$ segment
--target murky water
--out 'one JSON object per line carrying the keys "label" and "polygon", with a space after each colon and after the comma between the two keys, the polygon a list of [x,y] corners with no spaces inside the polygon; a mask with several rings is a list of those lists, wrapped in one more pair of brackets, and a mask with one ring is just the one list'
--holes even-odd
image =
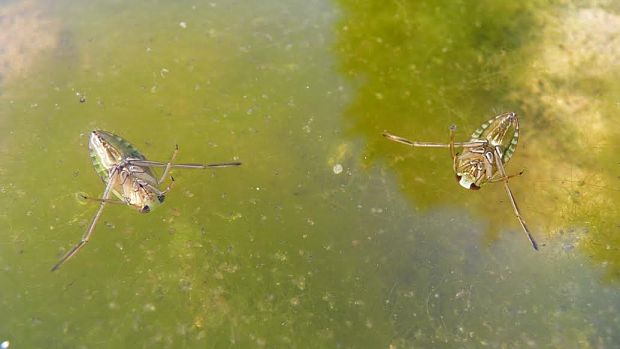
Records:
{"label": "murky water", "polygon": [[[607,4],[528,1],[522,4],[480,3],[349,1],[164,2],[34,1],[0,1],[0,285],[0,343],[19,348],[203,347],[362,348],[504,347],[611,348],[620,346],[620,220],[620,162],[617,155],[620,148],[620,7]],[[166,160],[178,143],[180,162],[243,161],[243,167],[212,171],[174,170],[175,185],[162,207],[146,215],[116,204],[107,207],[89,245],[54,274],[48,270],[81,237],[97,206],[78,199],[78,193],[99,196],[104,189],[88,158],[87,138],[92,128],[113,131],[134,143],[151,160]],[[456,124],[458,139],[466,139],[483,121],[505,110],[519,113],[522,133],[517,151],[507,166],[508,173],[526,172],[510,182],[520,207],[542,250],[534,252],[519,227],[502,186],[491,184],[476,192],[461,189],[455,181],[448,149],[412,149],[380,137],[384,130],[416,140],[446,142],[450,124]]]}

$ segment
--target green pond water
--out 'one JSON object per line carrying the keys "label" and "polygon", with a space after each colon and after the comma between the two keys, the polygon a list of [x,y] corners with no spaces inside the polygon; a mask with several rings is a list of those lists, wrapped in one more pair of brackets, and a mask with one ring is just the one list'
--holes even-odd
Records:
{"label": "green pond water", "polygon": [[[620,5],[607,1],[380,1],[376,0],[206,1],[4,1],[0,2],[0,342],[3,348],[612,348],[620,347],[620,42]],[[129,140],[150,159],[166,161],[178,143],[178,162],[243,161],[242,167],[213,170],[174,170],[175,184],[163,206],[146,215],[121,205],[107,206],[89,244],[56,273],[49,269],[83,234],[98,205],[78,199],[80,192],[99,197],[104,188],[88,157],[88,134],[93,129],[109,130]],[[414,149],[383,139],[384,130],[415,140],[447,142],[449,125],[456,124],[458,140],[465,140],[484,121],[506,110],[519,113],[521,139],[506,171],[525,173],[509,182],[523,214],[541,248],[534,252],[520,228],[502,185],[490,184],[477,191],[468,191],[456,184],[448,149]]]}

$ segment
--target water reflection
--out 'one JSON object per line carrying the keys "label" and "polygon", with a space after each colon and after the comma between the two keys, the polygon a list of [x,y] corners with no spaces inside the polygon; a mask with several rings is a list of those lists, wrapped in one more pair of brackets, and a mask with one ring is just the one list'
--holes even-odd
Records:
{"label": "water reflection", "polygon": [[445,142],[448,138],[448,125],[455,124],[459,127],[458,138],[464,140],[481,122],[502,111],[515,111],[520,115],[522,135],[515,155],[508,165],[509,173],[525,169],[525,175],[510,182],[525,217],[537,238],[548,245],[561,245],[568,251],[575,247],[607,265],[608,275],[618,278],[620,269],[618,206],[612,203],[619,201],[617,151],[620,138],[617,130],[619,86],[618,73],[620,17],[601,8],[588,8],[558,12],[558,7],[533,1],[517,4],[486,2],[476,7],[460,3],[444,4],[398,1],[388,4],[372,1],[357,2],[339,1],[346,10],[339,27],[338,51],[342,59],[342,71],[359,85],[359,94],[346,114],[354,134],[362,134],[368,141],[366,152],[368,163],[385,163],[397,173],[403,190],[417,207],[427,208],[447,205],[473,212],[490,222],[486,237],[497,241],[498,233],[507,229],[520,233],[502,187],[490,185],[475,193],[462,190],[454,183],[449,152],[443,149],[413,149],[386,141],[379,136],[385,129],[413,140]]}

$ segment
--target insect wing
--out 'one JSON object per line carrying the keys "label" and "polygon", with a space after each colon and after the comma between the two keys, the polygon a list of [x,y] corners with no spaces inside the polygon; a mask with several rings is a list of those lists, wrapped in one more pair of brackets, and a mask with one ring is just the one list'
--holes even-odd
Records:
{"label": "insect wing", "polygon": [[486,140],[491,147],[499,146],[502,151],[502,162],[506,164],[516,149],[519,137],[519,125],[517,115],[513,112],[501,114],[484,123],[472,134],[471,141],[478,140]]}
{"label": "insect wing", "polygon": [[128,158],[145,159],[144,155],[138,151],[136,147],[121,137],[109,132],[100,130],[96,130],[91,133],[89,141],[89,151],[92,163],[101,179],[105,182],[108,180],[110,171],[113,167],[118,165],[124,160]]}

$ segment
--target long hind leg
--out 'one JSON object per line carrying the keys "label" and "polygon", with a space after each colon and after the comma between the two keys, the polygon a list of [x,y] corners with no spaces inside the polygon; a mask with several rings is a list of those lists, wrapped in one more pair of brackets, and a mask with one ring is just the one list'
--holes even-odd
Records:
{"label": "long hind leg", "polygon": [[532,235],[527,227],[525,222],[521,215],[520,211],[515,200],[514,195],[509,187],[508,182],[508,175],[507,177],[505,171],[501,157],[501,153],[497,147],[495,149],[495,155],[497,167],[502,179],[507,193],[513,208],[515,214],[526,235],[532,246],[536,250],[538,250],[538,246]]}
{"label": "long hind leg", "polygon": [[54,271],[61,267],[65,262],[79,252],[79,251],[89,240],[93,232],[97,222],[107,202],[111,192],[111,189],[115,183],[117,178],[116,176],[117,168],[114,168],[110,173],[106,187],[102,196],[100,205],[96,213],[88,227],[85,233],[79,242],[70,250],[52,267],[51,271]]}

